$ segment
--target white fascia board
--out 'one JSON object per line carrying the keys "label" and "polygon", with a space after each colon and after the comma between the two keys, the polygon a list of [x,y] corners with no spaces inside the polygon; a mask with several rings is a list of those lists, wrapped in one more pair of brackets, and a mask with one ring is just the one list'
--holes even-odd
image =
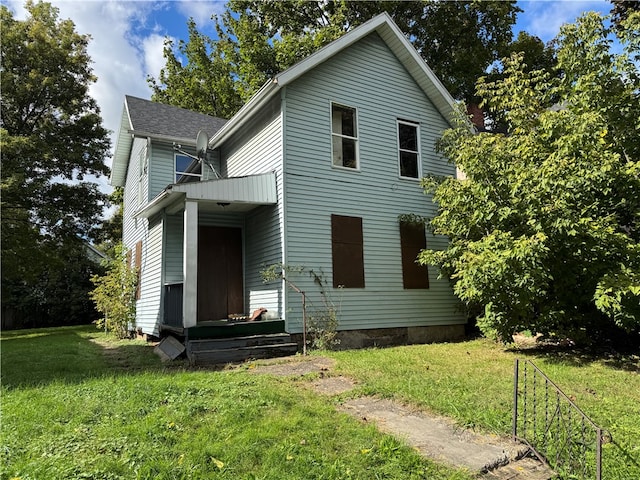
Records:
{"label": "white fascia board", "polygon": [[[455,101],[434,73],[388,14],[383,12],[307,57],[288,69],[276,75],[273,79],[266,82],[261,89],[209,140],[209,148],[215,149],[234,133],[279,90],[349,46],[355,43],[375,31],[379,34],[398,58],[413,75],[418,84],[449,123],[453,117]],[[415,78],[416,74],[421,75],[423,79]]]}
{"label": "white fascia board", "polygon": [[154,133],[137,130],[129,130],[129,134],[134,137],[143,138],[149,138],[155,141],[165,143],[174,143],[189,146],[195,146],[196,142],[195,138],[189,137],[178,137],[167,135],[156,134]]}
{"label": "white fascia board", "polygon": [[120,127],[116,141],[116,145],[109,179],[109,183],[114,186],[124,186],[131,148],[133,141],[132,137],[129,131],[131,128],[131,121],[128,112],[127,106],[125,101],[121,117]]}
{"label": "white fascia board", "polygon": [[174,185],[170,185],[148,203],[136,211],[132,215],[133,218],[148,218],[159,212],[177,200],[182,199],[187,195],[183,192],[174,192],[172,188]]}
{"label": "white fascia board", "polygon": [[243,125],[245,121],[251,118],[252,114],[257,111],[271,99],[274,94],[280,90],[280,86],[274,79],[270,79],[255,93],[247,103],[243,105],[239,111],[230,119],[223,126],[209,141],[209,148],[213,149],[217,148]]}
{"label": "white fascia board", "polygon": [[239,111],[209,140],[209,148],[214,149],[218,147],[261,107],[277,93],[281,88],[337,53],[341,50],[362,38],[382,24],[392,20],[386,12],[377,16],[302,60],[293,66],[277,75],[272,79],[267,81]]}
{"label": "white fascia board", "polygon": [[349,32],[307,57],[288,69],[276,75],[275,80],[280,85],[285,86],[333,56],[342,50],[358,41],[376,30],[382,25],[393,22],[390,16],[384,12]]}
{"label": "white fascia board", "polygon": [[430,85],[425,85],[425,83],[416,77],[417,82],[446,120],[451,124],[455,110],[455,105],[456,101],[442,83],[408,39],[398,27],[385,12],[384,15],[389,19],[379,28],[379,33],[383,39],[398,58],[402,61],[411,73],[412,69],[411,66],[406,64],[401,51],[397,51],[398,45],[394,42],[389,40],[387,36],[389,34],[393,35],[409,56],[411,63],[421,71],[428,81]]}

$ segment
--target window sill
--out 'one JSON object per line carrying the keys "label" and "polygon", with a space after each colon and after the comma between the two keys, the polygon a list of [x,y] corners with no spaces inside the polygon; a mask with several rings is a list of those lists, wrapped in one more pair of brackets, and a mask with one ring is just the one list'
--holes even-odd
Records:
{"label": "window sill", "polygon": [[356,168],[340,166],[332,164],[331,167],[334,170],[349,172],[361,172],[360,168]]}
{"label": "window sill", "polygon": [[399,181],[400,180],[414,182],[418,183],[421,181],[422,177],[420,176],[416,178],[414,177],[410,177],[398,176]]}

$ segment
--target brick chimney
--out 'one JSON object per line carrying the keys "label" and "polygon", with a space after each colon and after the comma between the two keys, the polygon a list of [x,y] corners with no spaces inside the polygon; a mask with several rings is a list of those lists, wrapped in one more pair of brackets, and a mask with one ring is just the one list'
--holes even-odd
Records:
{"label": "brick chimney", "polygon": [[484,118],[484,111],[480,108],[478,104],[474,103],[467,104],[467,115],[470,117],[471,121],[478,131],[481,132],[487,131],[486,130]]}

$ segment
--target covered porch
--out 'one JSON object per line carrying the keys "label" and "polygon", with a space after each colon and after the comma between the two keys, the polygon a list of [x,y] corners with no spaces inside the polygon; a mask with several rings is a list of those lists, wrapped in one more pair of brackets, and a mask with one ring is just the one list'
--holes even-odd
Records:
{"label": "covered porch", "polygon": [[[276,176],[273,171],[265,174],[170,185],[136,214],[136,218],[145,218],[162,223],[161,298],[159,316],[159,330],[188,338],[216,337],[227,338],[241,334],[284,332],[284,321],[268,321],[248,321],[252,313],[245,282],[248,268],[253,278],[259,274],[246,266],[246,250],[255,250],[255,246],[248,247],[245,238],[247,234],[246,217],[264,215],[273,218],[277,203]],[[269,318],[273,318],[276,312],[270,312]]]}

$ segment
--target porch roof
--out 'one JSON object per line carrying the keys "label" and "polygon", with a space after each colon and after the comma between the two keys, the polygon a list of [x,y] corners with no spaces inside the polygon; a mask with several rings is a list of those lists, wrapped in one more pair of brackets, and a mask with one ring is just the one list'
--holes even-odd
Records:
{"label": "porch roof", "polygon": [[184,208],[184,203],[188,200],[197,201],[202,211],[233,212],[245,212],[262,205],[277,205],[276,178],[275,171],[261,174],[242,177],[236,177],[197,182],[174,184],[170,185],[166,188],[152,200],[134,213],[133,217],[148,218],[165,209],[171,214],[176,213]]}

